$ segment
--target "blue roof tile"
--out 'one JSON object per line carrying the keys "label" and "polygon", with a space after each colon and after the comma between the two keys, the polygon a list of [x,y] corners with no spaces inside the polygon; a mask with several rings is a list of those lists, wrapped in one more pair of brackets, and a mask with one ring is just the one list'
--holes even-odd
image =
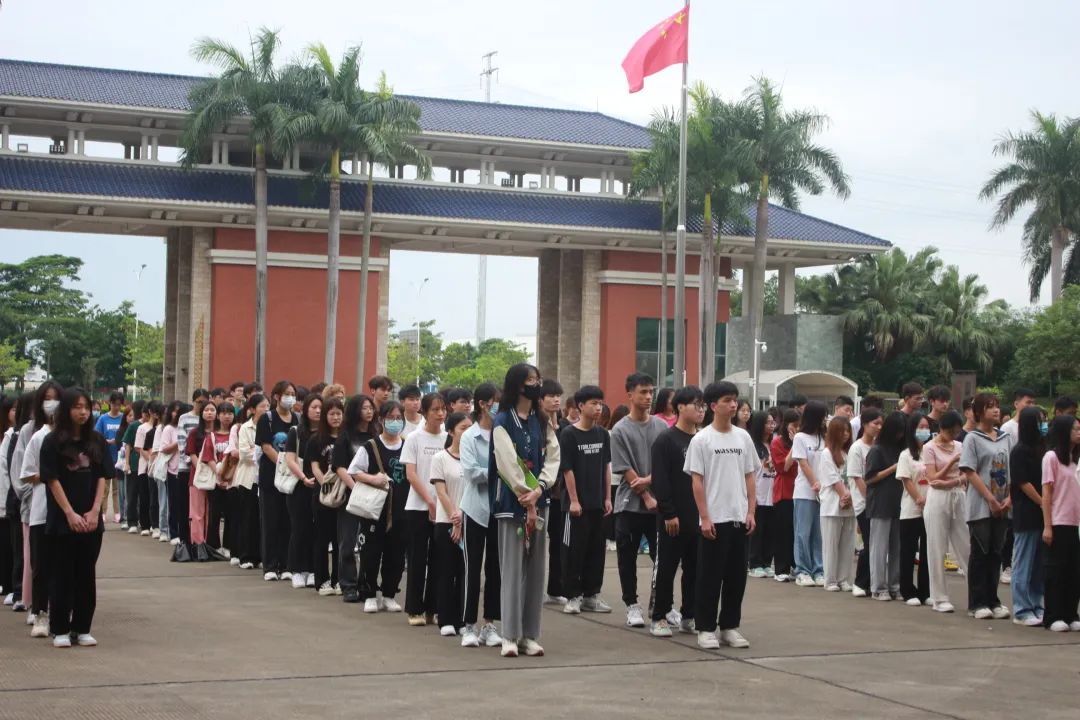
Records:
{"label": "blue roof tile", "polygon": [[[413,96],[406,96],[421,107],[421,126],[426,131],[637,149],[650,147],[649,136],[643,127],[599,113],[549,108]],[[0,96],[31,97],[152,109],[187,110],[189,91],[208,78],[0,59]]]}

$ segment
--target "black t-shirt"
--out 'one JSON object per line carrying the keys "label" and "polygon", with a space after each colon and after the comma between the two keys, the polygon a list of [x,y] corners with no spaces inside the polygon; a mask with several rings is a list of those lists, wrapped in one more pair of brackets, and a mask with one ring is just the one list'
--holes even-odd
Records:
{"label": "black t-shirt", "polygon": [[[866,514],[868,518],[889,519],[899,519],[901,501],[904,490],[903,486],[894,472],[886,476],[876,483],[867,483]],[[867,456],[864,478],[870,478],[898,462],[899,454],[875,444],[870,450]]]}
{"label": "black t-shirt", "polygon": [[153,443],[156,431],[158,427],[153,425],[146,433],[144,437],[144,443],[141,449],[149,451],[153,451]]}
{"label": "black t-shirt", "polygon": [[368,432],[353,433],[352,435],[343,432],[339,437],[334,448],[331,461],[331,466],[333,470],[339,467],[347,469],[356,453],[359,448],[365,443],[373,437]]}
{"label": "black t-shirt", "polygon": [[[366,472],[372,476],[384,471],[391,481],[392,503],[394,518],[404,517],[405,506],[409,493],[409,487],[404,464],[399,461],[405,444],[399,438],[399,443],[396,448],[392,449],[385,447],[381,435],[372,441],[364,441],[363,446],[368,456],[368,466]],[[372,452],[372,444],[376,447],[379,456],[377,461]]]}
{"label": "black t-shirt", "polygon": [[[71,507],[77,513],[82,515],[92,510],[99,478],[114,478],[114,471],[107,445],[103,437],[95,432],[79,445],[75,462],[60,457],[60,448],[56,443],[56,433],[50,433],[43,439],[40,454],[39,474],[42,482],[47,484],[54,480],[59,482]],[[46,533],[52,535],[71,534],[70,528],[50,489],[47,493],[47,508]],[[104,532],[103,523],[100,516],[96,532]]]}
{"label": "black t-shirt", "polygon": [[652,492],[658,503],[658,512],[664,520],[678,518],[680,523],[680,532],[691,532],[697,530],[699,523],[699,517],[693,493],[691,476],[683,471],[687,451],[693,436],[676,427],[672,427],[658,436],[652,445]]}
{"label": "black t-shirt", "polygon": [[318,462],[321,471],[324,475],[331,472],[333,450],[337,439],[330,436],[324,443],[318,434],[314,434],[308,440],[303,456],[303,469],[305,476],[311,478],[315,477],[312,467],[313,462]]}
{"label": "black t-shirt", "polygon": [[285,453],[291,452],[297,455],[306,477],[310,478],[314,476],[309,474],[307,468],[304,462],[304,457],[306,452],[310,434],[299,424],[289,430],[285,445]]}
{"label": "black t-shirt", "polygon": [[[605,469],[611,461],[610,437],[607,430],[597,425],[585,432],[572,425],[567,425],[560,433],[561,471],[573,471],[578,500],[583,510],[603,510],[605,493]],[[568,491],[562,498],[563,511],[569,511],[571,501]]]}
{"label": "black t-shirt", "polygon": [[1013,507],[1012,520],[1014,531],[1042,531],[1044,527],[1042,509],[1031,500],[1020,488],[1025,483],[1030,483],[1041,496],[1042,489],[1042,458],[1035,449],[1028,446],[1018,445],[1010,452],[1010,478],[1011,484],[1010,493]]}
{"label": "black t-shirt", "polygon": [[[281,418],[276,409],[264,414],[257,424],[255,442],[260,447],[265,444],[270,444],[276,452],[284,451],[290,429],[298,425],[298,419],[296,415],[291,413],[288,421]],[[259,470],[260,478],[272,478],[275,471],[275,464],[264,452],[260,458]]]}

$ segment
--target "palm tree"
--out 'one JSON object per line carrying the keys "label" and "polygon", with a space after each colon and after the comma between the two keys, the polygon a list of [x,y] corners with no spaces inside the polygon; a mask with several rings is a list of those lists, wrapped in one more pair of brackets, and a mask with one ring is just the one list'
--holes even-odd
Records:
{"label": "palm tree", "polygon": [[[981,199],[993,199],[1002,192],[990,227],[1000,227],[1010,222],[1021,208],[1030,204],[1034,207],[1024,227],[1023,240],[1025,261],[1029,266],[1029,288],[1031,300],[1035,301],[1048,271],[1051,279],[1051,302],[1060,298],[1063,283],[1064,255],[1071,238],[1080,230],[1080,133],[1080,119],[1068,118],[1060,123],[1054,114],[1045,115],[1032,110],[1033,130],[1019,133],[1007,132],[994,146],[994,155],[1010,157],[1011,161],[993,173],[980,192]],[[1080,265],[1080,258],[1075,258],[1075,243],[1067,265]]]}
{"label": "palm tree", "polygon": [[961,278],[956,266],[949,266],[940,275],[933,279],[929,300],[933,303],[933,322],[928,344],[941,352],[943,375],[951,375],[955,365],[959,364],[985,372],[990,370],[993,364],[993,353],[997,345],[993,330],[987,325],[982,305],[988,292],[986,286],[980,283],[977,275],[969,275]]}
{"label": "palm tree", "polygon": [[274,131],[284,110],[281,104],[282,92],[275,63],[275,56],[280,44],[279,32],[263,27],[251,41],[250,54],[246,55],[233,45],[210,38],[198,39],[190,52],[195,59],[219,67],[221,75],[195,87],[190,94],[191,110],[181,139],[182,163],[189,167],[205,158],[205,150],[214,134],[220,132],[230,119],[246,115],[250,117],[249,139],[254,148],[256,281],[255,380],[264,383],[265,357],[267,279],[267,243],[268,227],[266,158],[273,139]]}
{"label": "palm tree", "polygon": [[837,156],[830,150],[814,143],[814,139],[829,123],[826,115],[808,111],[789,111],[785,109],[780,91],[768,78],[760,77],[745,93],[745,99],[750,111],[745,117],[747,123],[743,129],[744,139],[740,151],[754,169],[752,187],[756,194],[754,262],[749,297],[751,301],[750,343],[759,337],[763,319],[763,304],[761,300],[766,268],[770,196],[777,199],[788,208],[799,210],[799,193],[822,194],[828,184],[839,197],[846,199],[850,194],[849,178],[844,172]]}

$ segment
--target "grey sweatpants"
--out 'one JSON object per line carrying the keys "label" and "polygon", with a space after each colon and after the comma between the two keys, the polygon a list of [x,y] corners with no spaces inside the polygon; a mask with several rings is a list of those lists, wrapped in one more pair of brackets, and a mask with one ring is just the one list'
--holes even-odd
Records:
{"label": "grey sweatpants", "polygon": [[[531,535],[527,553],[523,537],[518,535],[518,530],[524,528],[524,523],[510,519],[498,519],[498,546],[501,581],[500,593],[502,622],[502,635],[506,640],[539,639],[542,607],[545,589],[545,573],[547,562],[547,530],[534,531]],[[546,522],[548,510],[544,509],[539,512]]]}
{"label": "grey sweatpants", "polygon": [[825,580],[826,586],[833,585],[852,584],[854,580],[854,552],[856,521],[853,515],[847,516],[821,516],[821,523]]}
{"label": "grey sweatpants", "polygon": [[900,592],[900,522],[898,518],[870,518],[870,559],[871,589],[874,594],[888,592],[898,596]]}

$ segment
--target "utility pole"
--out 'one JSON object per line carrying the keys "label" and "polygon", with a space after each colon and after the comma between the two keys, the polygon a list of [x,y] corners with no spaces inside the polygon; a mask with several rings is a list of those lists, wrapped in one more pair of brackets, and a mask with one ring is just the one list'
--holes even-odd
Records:
{"label": "utility pole", "polygon": [[[481,255],[478,259],[477,301],[476,320],[477,347],[486,339],[486,301],[487,279],[487,255]],[[498,51],[493,51],[483,55],[484,67],[481,73],[485,96],[485,102],[491,103],[491,85],[492,75],[498,71],[498,67],[493,67],[492,60]],[[494,178],[489,179],[492,183]]]}

